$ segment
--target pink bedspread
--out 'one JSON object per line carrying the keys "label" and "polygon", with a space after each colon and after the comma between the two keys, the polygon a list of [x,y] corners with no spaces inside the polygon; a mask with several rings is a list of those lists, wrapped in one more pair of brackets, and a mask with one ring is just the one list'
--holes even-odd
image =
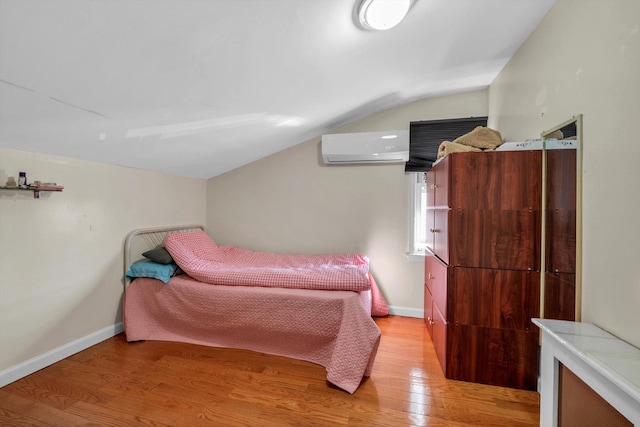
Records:
{"label": "pink bedspread", "polygon": [[199,281],[212,284],[329,290],[341,290],[360,291],[370,289],[369,260],[364,254],[342,254],[306,255],[257,252],[230,246],[219,246],[204,232],[189,232],[187,233],[173,233],[166,236],[164,240],[165,246],[179,266],[188,274]]}
{"label": "pink bedspread", "polygon": [[361,303],[359,294],[355,292],[215,285],[205,284],[184,275],[175,277],[167,285],[156,279],[137,278],[127,287],[124,304],[124,325],[128,341],[153,340],[184,342],[217,347],[238,348],[299,359],[319,364],[326,368],[328,381],[350,393],[357,389],[363,377],[370,375],[380,339],[380,331]]}

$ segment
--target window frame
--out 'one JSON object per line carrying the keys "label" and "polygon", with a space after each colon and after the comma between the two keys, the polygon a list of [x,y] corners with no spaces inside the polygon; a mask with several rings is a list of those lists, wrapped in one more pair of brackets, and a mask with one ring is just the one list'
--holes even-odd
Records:
{"label": "window frame", "polygon": [[409,222],[409,251],[407,255],[410,259],[423,260],[426,253],[426,184],[424,172],[408,172],[410,184]]}
{"label": "window frame", "polygon": [[[410,136],[409,159],[405,165],[405,173],[411,175],[410,181],[409,226],[409,251],[406,255],[411,259],[424,259],[426,252],[426,192],[425,173],[437,162],[439,144],[445,140],[453,141],[458,137],[470,132],[478,126],[487,126],[488,116],[473,117],[433,120],[410,122]],[[424,234],[424,246],[420,240],[419,233]],[[424,187],[425,198],[421,199]]]}

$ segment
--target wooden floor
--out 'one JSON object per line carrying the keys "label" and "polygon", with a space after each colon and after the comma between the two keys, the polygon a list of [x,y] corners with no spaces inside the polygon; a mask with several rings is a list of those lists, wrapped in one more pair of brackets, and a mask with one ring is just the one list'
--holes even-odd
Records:
{"label": "wooden floor", "polygon": [[391,316],[375,320],[383,333],[372,375],[351,395],[326,383],[324,368],[311,363],[246,351],[161,342],[127,343],[122,334],[108,340],[0,389],[0,425],[7,426],[179,426],[332,426],[348,425],[369,426],[539,426],[539,394],[532,392],[446,380],[442,373],[422,319]]}

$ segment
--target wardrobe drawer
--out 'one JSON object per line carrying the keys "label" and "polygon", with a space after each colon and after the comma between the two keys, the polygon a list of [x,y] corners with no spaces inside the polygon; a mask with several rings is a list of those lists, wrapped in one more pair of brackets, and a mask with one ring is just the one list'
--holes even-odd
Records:
{"label": "wardrobe drawer", "polygon": [[447,319],[447,266],[443,263],[434,255],[428,252],[425,257],[425,284],[431,294],[434,304],[437,305],[444,318]]}
{"label": "wardrobe drawer", "polygon": [[434,304],[433,311],[432,340],[436,354],[442,368],[443,372],[446,376],[447,368],[447,329],[448,325],[442,314]]}
{"label": "wardrobe drawer", "polygon": [[430,170],[434,172],[435,178],[435,183],[434,206],[439,207],[449,207],[449,181],[450,159],[448,155]]}
{"label": "wardrobe drawer", "polygon": [[426,229],[425,244],[428,249],[432,251],[435,249],[434,244],[434,235],[433,231],[435,227],[435,209],[427,208],[425,213]]}
{"label": "wardrobe drawer", "polygon": [[424,174],[425,183],[426,187],[426,207],[431,208],[435,207],[435,191],[436,187],[435,182],[435,172],[429,171]]}
{"label": "wardrobe drawer", "polygon": [[540,276],[538,272],[510,270],[450,267],[448,289],[449,310],[447,320],[455,326],[463,325],[476,326],[508,330],[517,330],[528,331],[535,328],[530,318],[539,317],[540,294],[539,290]]}
{"label": "wardrobe drawer", "polygon": [[424,321],[427,328],[429,334],[433,341],[433,315],[432,296],[430,291],[425,284],[424,289]]}
{"label": "wardrobe drawer", "polygon": [[438,209],[434,211],[434,226],[430,231],[433,237],[433,251],[444,263],[449,264],[449,221],[450,209]]}
{"label": "wardrobe drawer", "polygon": [[575,321],[575,274],[559,273],[549,273],[545,273],[544,312],[544,317],[548,319],[553,319]]}
{"label": "wardrobe drawer", "polygon": [[434,234],[436,254],[449,264],[453,266],[503,269],[526,270],[539,271],[539,259],[541,235],[541,212],[526,210],[509,211],[505,210],[463,210],[455,209],[449,211],[448,224],[443,224],[443,220],[435,217],[435,228],[448,231],[449,238],[446,259],[441,256],[442,238],[438,232]]}
{"label": "wardrobe drawer", "polygon": [[446,363],[446,378],[492,385],[530,390],[536,390],[538,371],[538,330],[526,331],[449,324],[447,332],[449,343],[446,355],[448,359]]}
{"label": "wardrobe drawer", "polygon": [[451,176],[448,206],[455,209],[519,210],[524,209],[540,209],[541,204],[542,182],[540,173],[542,169],[542,156],[541,151],[488,151],[483,153],[473,152],[453,153],[451,161]]}
{"label": "wardrobe drawer", "polygon": [[546,211],[546,253],[545,260],[547,272],[560,273],[575,273],[576,259],[576,210],[568,210],[556,209]]}

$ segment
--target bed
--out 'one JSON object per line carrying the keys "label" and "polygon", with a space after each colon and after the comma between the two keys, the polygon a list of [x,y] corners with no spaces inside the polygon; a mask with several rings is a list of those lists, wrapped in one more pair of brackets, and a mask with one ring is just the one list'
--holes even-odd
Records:
{"label": "bed", "polygon": [[[290,285],[286,287],[215,283],[219,278],[204,274],[174,250],[178,266],[169,275],[139,274],[131,282],[128,277],[135,266],[148,265],[159,268],[158,263],[141,256],[170,245],[170,241],[204,232],[204,227],[197,225],[134,230],[125,239],[124,264],[125,270],[124,327],[127,341],[156,340],[182,342],[216,347],[237,348],[303,360],[318,364],[326,368],[328,382],[350,393],[354,393],[364,378],[370,376],[380,339],[380,331],[372,318],[372,305],[374,314],[383,315],[385,303],[372,276],[368,274],[370,288],[361,290],[307,289],[301,289]],[[236,273],[232,277],[238,276],[249,283],[255,274],[242,276]],[[184,266],[189,274],[179,274]],[[167,263],[173,268],[175,264]]]}

